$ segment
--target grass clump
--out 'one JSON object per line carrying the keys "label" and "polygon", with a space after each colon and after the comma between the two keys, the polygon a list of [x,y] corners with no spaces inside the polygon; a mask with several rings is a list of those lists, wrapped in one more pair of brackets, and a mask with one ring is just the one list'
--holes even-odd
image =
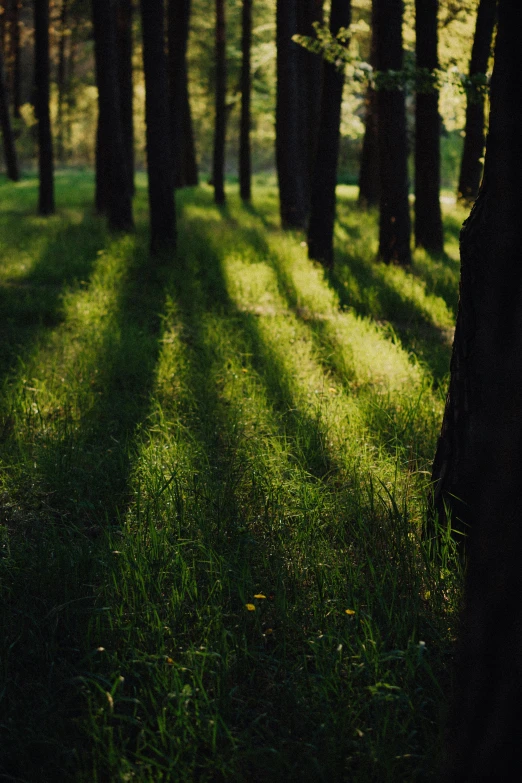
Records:
{"label": "grass clump", "polygon": [[[0,623],[2,709],[0,771],[7,779],[99,781],[112,780],[435,780],[441,716],[459,584],[458,567],[449,541],[435,550],[420,541],[428,467],[441,417],[442,342],[439,334],[452,326],[448,263],[418,255],[412,272],[380,268],[371,256],[376,217],[359,212],[347,197],[338,223],[339,263],[330,278],[308,261],[299,237],[278,232],[273,187],[259,187],[255,209],[246,209],[233,196],[227,209],[216,209],[207,188],[184,192],[180,200],[180,245],[177,257],[160,268],[152,268],[146,254],[144,189],[138,188],[136,235],[112,238],[90,213],[91,179],[78,173],[59,178],[59,216],[27,237],[25,247],[4,245],[0,292],[7,302],[12,279],[33,281],[33,300],[19,299],[5,328],[18,337],[2,358],[1,443],[3,506]],[[25,219],[35,184],[26,180],[22,187],[2,185],[13,223]],[[419,359],[408,341],[412,325],[424,327],[425,354]],[[24,332],[26,312],[34,313],[33,325]]]}

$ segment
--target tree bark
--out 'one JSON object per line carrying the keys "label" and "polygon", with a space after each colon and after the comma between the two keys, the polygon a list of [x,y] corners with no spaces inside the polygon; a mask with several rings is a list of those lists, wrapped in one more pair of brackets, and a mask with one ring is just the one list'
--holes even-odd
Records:
{"label": "tree bark", "polygon": [[[415,240],[416,246],[438,254],[443,252],[443,230],[440,203],[440,128],[441,122],[438,107],[439,95],[438,90],[434,88],[429,91],[417,91],[415,110]],[[416,63],[418,68],[433,71],[438,68],[438,0],[416,0],[415,7],[416,42]]]}
{"label": "tree bark", "polygon": [[198,179],[188,86],[187,61],[186,57],[189,33],[189,26],[191,7],[191,0],[169,0],[168,7],[168,59],[171,123],[172,154],[174,178],[174,184],[176,188],[197,184]]}
{"label": "tree bark", "polygon": [[[308,254],[310,258],[319,261],[328,268],[333,267],[333,239],[335,216],[338,153],[339,149],[341,110],[344,81],[344,72],[338,70],[334,64],[325,62],[323,73],[322,100],[319,127],[319,139],[313,180],[314,184],[311,195],[311,206],[308,230]],[[346,28],[350,25],[351,15],[351,0],[332,0],[329,30],[335,37],[341,28]]]}
{"label": "tree bark", "polygon": [[11,84],[13,111],[13,117],[20,120],[21,92],[21,57],[20,34],[20,20],[21,0],[12,0],[10,12],[10,51],[11,73]]}
{"label": "tree bark", "polygon": [[[365,133],[364,133],[359,176],[359,191],[358,202],[360,207],[365,208],[375,207],[379,204],[380,198],[379,144],[378,139],[378,102],[376,90],[369,84],[366,94],[366,100]],[[370,59],[370,65],[376,70],[377,56],[376,52],[377,46],[375,22],[375,2],[372,0],[372,13]]]}
{"label": "tree bark", "polygon": [[226,127],[226,45],[225,10],[224,0],[216,0],[216,39],[215,43],[216,71],[215,114],[215,126],[212,179],[214,187],[214,196],[216,204],[225,204],[224,178]]}
{"label": "tree bark", "polygon": [[54,213],[55,209],[54,198],[54,174],[52,132],[49,106],[50,90],[49,24],[49,0],[34,0],[35,74],[35,111],[37,119],[38,134],[39,186],[39,203],[38,210],[41,215],[48,215]]}
{"label": "tree bark", "polygon": [[20,177],[15,145],[14,140],[9,113],[9,105],[5,81],[5,75],[3,57],[3,51],[0,46],[0,123],[3,139],[4,153],[7,175],[12,181],[18,181]]}
{"label": "tree bark", "polygon": [[[478,194],[483,167],[483,156],[485,144],[485,119],[484,115],[485,103],[484,96],[471,89],[467,99],[464,146],[458,188],[458,199],[465,203],[470,204],[474,201]],[[496,0],[480,0],[478,8],[475,32],[469,69],[469,76],[472,77],[486,73],[491,50],[492,39],[496,16]]]}
{"label": "tree bark", "polygon": [[[379,158],[381,185],[379,233],[379,255],[384,262],[407,266],[411,263],[410,237],[411,227],[408,196],[407,147],[405,103],[404,91],[395,87],[390,89],[378,89],[378,118]],[[402,28],[403,4],[402,0],[375,0],[375,19],[377,43],[377,71],[384,72],[390,70],[401,71],[403,67]]]}
{"label": "tree bark", "polygon": [[279,188],[281,221],[284,229],[302,229],[306,227],[308,208],[309,181],[307,162],[307,150],[302,138],[300,82],[302,76],[300,72],[300,53],[298,45],[291,40],[298,31],[297,0],[277,0],[276,13],[277,73],[276,115],[276,161]]}
{"label": "tree bark", "polygon": [[249,202],[251,198],[251,148],[250,141],[251,119],[251,54],[252,32],[252,0],[243,0],[242,11],[242,58],[241,81],[241,106],[240,129],[239,171],[240,193],[242,200]]}
{"label": "tree bark", "polygon": [[96,77],[98,89],[98,105],[99,111],[97,141],[97,186],[96,201],[99,211],[107,214],[109,225],[112,230],[129,231],[133,228],[131,182],[127,161],[122,124],[119,84],[116,24],[116,0],[92,0],[93,24],[95,43]]}
{"label": "tree bark", "polygon": [[131,193],[133,196],[135,191],[134,182],[135,157],[134,152],[133,89],[133,65],[132,61],[133,47],[132,27],[133,5],[133,0],[118,0],[116,12],[116,24],[118,67],[118,79],[121,119],[124,151]]}
{"label": "tree bark", "polygon": [[174,250],[176,241],[176,230],[170,136],[169,132],[170,122],[167,65],[165,50],[164,25],[164,7],[163,0],[141,0],[141,10],[143,37],[143,55],[146,91],[146,136],[148,171],[151,235],[150,254],[155,255],[163,251]]}
{"label": "tree bark", "polygon": [[68,0],[62,0],[62,4],[60,14],[60,28],[58,50],[57,89],[58,93],[57,108],[57,123],[56,143],[58,160],[62,163],[64,162],[64,108],[66,88],[66,50],[67,30]]}
{"label": "tree bark", "polygon": [[[447,783],[499,780],[513,781],[522,779],[522,603],[522,526],[519,521],[522,503],[522,247],[520,216],[522,212],[522,6],[509,0],[500,0],[498,7],[498,30],[491,90],[491,108],[484,176],[478,197],[461,234],[461,295],[452,360],[450,389],[434,473],[440,500],[443,495],[456,515],[467,528],[467,566],[464,604],[455,681],[456,689],[449,729],[445,779]],[[450,493],[462,499],[457,503]]]}

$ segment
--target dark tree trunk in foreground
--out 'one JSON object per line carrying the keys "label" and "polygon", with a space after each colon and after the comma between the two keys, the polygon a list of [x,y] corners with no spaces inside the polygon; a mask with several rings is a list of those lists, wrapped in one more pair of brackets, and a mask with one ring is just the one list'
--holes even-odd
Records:
{"label": "dark tree trunk in foreground", "polygon": [[68,4],[68,0],[62,0],[60,16],[58,54],[57,81],[57,122],[56,143],[58,160],[62,163],[64,162],[64,110],[66,87],[66,52],[67,30]]}
{"label": "dark tree trunk in foreground", "polygon": [[[408,266],[411,262],[410,238],[411,228],[408,197],[407,148],[405,101],[404,92],[398,88],[378,90],[378,118],[379,158],[381,186],[379,236],[379,255],[383,261]],[[403,0],[375,0],[375,11],[374,22],[376,27],[377,47],[377,67],[380,72],[391,70],[401,71],[403,67],[402,29]]]}
{"label": "dark tree trunk in foreground", "polygon": [[276,25],[277,60],[276,133],[276,161],[279,188],[281,221],[283,228],[305,228],[307,219],[309,184],[308,169],[306,160],[307,151],[303,142],[303,129],[301,120],[300,71],[300,47],[290,39],[297,33],[297,0],[277,0]]}
{"label": "dark tree trunk in foreground", "polygon": [[146,94],[146,135],[151,236],[151,253],[156,254],[162,251],[175,248],[176,231],[170,136],[169,134],[170,122],[167,64],[164,42],[164,7],[163,0],[141,0],[141,8],[143,39],[143,54]]}
{"label": "dark tree trunk in foreground", "polygon": [[49,23],[49,0],[34,0],[35,76],[35,111],[37,119],[38,133],[39,189],[39,214],[48,215],[54,213],[54,184],[53,151],[51,124],[49,105],[50,91]]}
{"label": "dark tree trunk in foreground", "polygon": [[[522,207],[522,5],[511,0],[500,0],[498,33],[491,90],[491,108],[484,177],[479,196],[461,234],[461,296],[452,360],[450,389],[435,469],[441,491],[468,527],[466,585],[455,681],[456,690],[448,734],[446,783],[485,781],[517,781],[522,779],[522,568],[522,394],[522,234],[520,218]],[[463,504],[455,504],[450,492],[462,499]]]}
{"label": "dark tree trunk in foreground", "polygon": [[[308,230],[308,254],[311,259],[317,260],[330,269],[333,265],[333,239],[336,201],[337,167],[339,147],[341,110],[344,81],[344,73],[336,68],[334,64],[325,62],[323,80],[321,113],[319,127],[319,138],[311,198],[311,206]],[[348,28],[351,17],[351,0],[332,0],[330,19],[330,31],[334,37],[341,28]]]}
{"label": "dark tree trunk in foreground", "polygon": [[7,93],[6,89],[3,56],[3,52],[0,46],[0,123],[3,139],[4,153],[7,175],[12,181],[18,181],[20,177],[14,140],[9,113],[9,109]]}
{"label": "dark tree trunk in foreground", "polygon": [[[434,88],[430,91],[422,92],[417,91],[415,113],[415,245],[434,253],[443,253],[443,232],[439,193],[440,189],[440,119],[438,107],[439,91]],[[416,0],[415,7],[416,51],[416,67],[432,71],[438,68],[438,33],[437,24],[438,0]]]}
{"label": "dark tree trunk in foreground", "polygon": [[[465,203],[472,203],[478,194],[483,167],[483,157],[485,142],[485,120],[484,113],[485,97],[472,89],[467,100],[464,147],[458,189],[458,198]],[[492,39],[496,16],[497,0],[480,0],[477,15],[476,25],[469,70],[470,77],[486,73],[491,50]]]}
{"label": "dark tree trunk in foreground", "polygon": [[[365,130],[362,147],[359,180],[359,192],[358,201],[360,207],[367,208],[376,207],[380,200],[380,181],[378,135],[378,101],[375,89],[370,84],[367,89],[366,102]],[[370,58],[370,65],[376,69],[376,53],[377,45],[374,19],[375,11],[375,0],[372,0],[372,24]]]}
{"label": "dark tree trunk in foreground", "polygon": [[96,204],[100,212],[106,212],[110,228],[114,230],[130,231],[133,227],[131,181],[127,158],[122,125],[119,83],[116,23],[116,0],[93,0],[92,4],[99,114],[98,121],[96,172],[97,178]]}
{"label": "dark tree trunk in foreground", "polygon": [[242,13],[242,58],[241,81],[241,106],[240,129],[239,169],[240,195],[244,201],[251,201],[251,153],[250,140],[251,118],[251,53],[252,31],[252,0],[243,0]]}
{"label": "dark tree trunk in foreground", "polygon": [[[298,70],[299,78],[300,110],[301,144],[305,147],[304,152],[305,156],[304,163],[306,169],[307,183],[307,211],[309,211],[314,172],[316,155],[319,138],[318,132],[321,113],[321,94],[323,79],[323,57],[311,52],[300,46],[298,54],[299,61]],[[297,22],[299,34],[315,38],[316,34],[313,26],[315,22],[323,22],[323,0],[299,0],[297,6]]]}
{"label": "dark tree trunk in foreground", "polygon": [[169,0],[168,7],[168,59],[171,123],[172,154],[174,178],[174,184],[176,188],[197,184],[198,179],[189,99],[187,63],[186,55],[188,42],[190,13],[191,4],[190,0]]}
{"label": "dark tree trunk in foreground", "polygon": [[12,71],[11,87],[12,93],[13,115],[15,119],[20,119],[21,93],[22,80],[21,75],[21,59],[20,20],[21,0],[12,0],[10,19],[10,56]]}
{"label": "dark tree trunk in foreground", "polygon": [[117,30],[118,74],[121,118],[124,150],[131,192],[134,196],[134,133],[133,110],[133,69],[132,62],[133,46],[132,27],[133,5],[132,0],[118,0],[116,16]]}
{"label": "dark tree trunk in foreground", "polygon": [[214,196],[216,204],[224,204],[225,200],[224,180],[226,125],[226,38],[225,15],[225,0],[216,0],[216,33],[215,46],[216,68],[215,109],[215,126],[212,179],[214,187]]}

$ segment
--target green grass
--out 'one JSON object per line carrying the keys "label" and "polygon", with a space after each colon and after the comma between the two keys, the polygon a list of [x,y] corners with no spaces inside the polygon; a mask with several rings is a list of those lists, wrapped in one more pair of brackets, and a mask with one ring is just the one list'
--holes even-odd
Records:
{"label": "green grass", "polygon": [[185,191],[178,199],[180,240],[177,256],[154,265],[147,256],[145,181],[140,178],[136,205],[137,231],[132,237],[110,237],[91,209],[93,186],[91,175],[62,172],[57,180],[58,215],[46,221],[34,216],[36,181],[1,185],[0,305],[1,311],[0,491],[2,499],[0,570],[0,778],[19,781],[307,781],[436,780],[460,581],[454,550],[444,537],[436,547],[420,539],[427,497],[427,476],[441,420],[458,281],[456,226],[462,216],[454,206],[447,215],[448,255],[434,259],[418,251],[411,271],[376,264],[376,215],[357,211],[353,187],[340,186],[337,268],[330,276],[307,260],[301,236],[279,232],[274,185],[258,183],[252,208],[244,208],[233,194],[226,209],[215,208],[208,187]]}

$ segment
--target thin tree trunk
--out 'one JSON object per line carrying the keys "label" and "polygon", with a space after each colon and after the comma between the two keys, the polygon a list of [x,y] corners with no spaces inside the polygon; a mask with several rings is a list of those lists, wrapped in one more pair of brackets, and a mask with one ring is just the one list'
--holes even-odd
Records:
{"label": "thin tree trunk", "polygon": [[[452,360],[450,390],[436,462],[440,491],[468,527],[466,584],[455,680],[456,688],[448,733],[447,764],[443,779],[448,783],[484,781],[517,781],[522,779],[522,605],[520,599],[522,592],[522,395],[522,266],[521,261],[522,161],[522,5],[511,0],[500,0],[498,7],[498,30],[491,90],[491,108],[484,176],[479,195],[461,234],[461,296]],[[462,500],[455,506],[453,492]]]}
{"label": "thin tree trunk", "polygon": [[[428,92],[417,92],[415,111],[416,130],[415,137],[415,245],[434,253],[443,253],[443,232],[439,193],[440,189],[440,119],[438,107],[439,92],[434,88]],[[416,67],[433,71],[438,68],[438,31],[437,26],[438,0],[416,0],[415,7],[416,41]]]}
{"label": "thin tree trunk", "polygon": [[66,51],[67,29],[68,0],[62,0],[60,16],[60,30],[58,52],[57,85],[58,94],[57,109],[57,130],[56,137],[57,155],[58,159],[62,164],[64,161],[64,109],[66,86]]}
{"label": "thin tree trunk", "polygon": [[107,214],[109,225],[112,230],[129,231],[133,228],[131,183],[128,169],[122,124],[119,84],[116,24],[116,0],[93,0],[92,4],[99,114],[97,140],[97,205],[99,210]]}
{"label": "thin tree trunk", "polygon": [[117,25],[118,74],[121,118],[126,167],[132,196],[135,192],[134,181],[134,131],[133,108],[133,66],[132,61],[133,47],[132,30],[133,0],[118,0],[116,17]]}
{"label": "thin tree trunk", "polygon": [[[484,97],[475,90],[471,90],[467,98],[465,133],[464,145],[458,189],[458,200],[470,204],[474,201],[478,194],[483,167],[483,156],[485,144],[485,121],[484,112],[485,102]],[[486,73],[491,50],[491,46],[496,17],[497,0],[480,0],[478,8],[475,32],[469,69],[469,76],[473,77]]]}
{"label": "thin tree trunk", "polygon": [[225,7],[224,0],[216,0],[216,84],[215,107],[215,128],[212,181],[214,186],[215,202],[220,205],[225,203],[224,177],[225,157],[226,122],[226,39],[225,16]]}
{"label": "thin tree trunk", "polygon": [[10,19],[10,57],[12,68],[12,92],[13,114],[14,118],[20,119],[21,93],[21,57],[20,34],[20,20],[21,0],[12,0]]}
{"label": "thin tree trunk", "polygon": [[39,186],[39,213],[43,215],[53,214],[55,210],[54,199],[54,175],[52,133],[49,105],[50,93],[49,23],[49,0],[34,0],[35,59],[35,111],[37,119],[38,132]]}
{"label": "thin tree trunk", "polygon": [[[365,131],[363,141],[359,178],[359,191],[358,204],[363,208],[377,207],[380,200],[380,183],[378,129],[378,100],[376,90],[369,84],[366,94],[366,102]],[[375,0],[372,0],[372,12],[370,59],[370,64],[375,70],[376,66],[377,49],[376,30],[374,18],[375,14]]]}
{"label": "thin tree trunk", "polygon": [[302,229],[306,227],[308,208],[309,181],[307,162],[307,150],[302,138],[300,81],[302,77],[299,70],[300,56],[299,46],[290,39],[298,32],[297,0],[277,0],[276,13],[277,73],[276,115],[276,160],[279,188],[281,221],[284,229]]}
{"label": "thin tree trunk", "polygon": [[242,59],[241,82],[241,107],[240,130],[239,174],[240,186],[240,195],[243,200],[249,202],[251,198],[251,149],[250,140],[251,118],[251,54],[252,32],[252,0],[243,0],[242,13]]}
{"label": "thin tree trunk", "polygon": [[151,235],[150,254],[155,255],[163,251],[175,250],[176,230],[171,149],[171,144],[168,130],[170,121],[167,64],[165,49],[164,22],[164,0],[141,0],[141,10],[143,37],[143,54],[146,94],[146,135]]}
{"label": "thin tree trunk", "polygon": [[5,76],[3,57],[3,51],[0,47],[0,124],[3,138],[4,154],[8,179],[17,182],[20,177],[16,151],[9,113],[9,103],[6,89]]}
{"label": "thin tree trunk", "polygon": [[[379,159],[381,186],[379,236],[379,255],[384,262],[408,266],[411,262],[410,236],[411,226],[408,196],[407,147],[405,103],[404,92],[400,89],[378,89],[378,117]],[[403,67],[402,28],[403,4],[402,0],[375,0],[375,20],[377,39],[377,71],[384,72],[389,70],[401,71]]]}
{"label": "thin tree trunk", "polygon": [[[334,64],[325,62],[323,74],[322,99],[319,129],[319,142],[317,151],[311,198],[311,207],[308,231],[308,254],[311,259],[317,260],[330,269],[333,265],[333,240],[336,200],[337,168],[339,147],[341,111],[344,82],[344,73],[338,70]],[[351,15],[351,0],[332,0],[330,19],[330,31],[334,37],[341,28],[346,28],[350,25]]]}

